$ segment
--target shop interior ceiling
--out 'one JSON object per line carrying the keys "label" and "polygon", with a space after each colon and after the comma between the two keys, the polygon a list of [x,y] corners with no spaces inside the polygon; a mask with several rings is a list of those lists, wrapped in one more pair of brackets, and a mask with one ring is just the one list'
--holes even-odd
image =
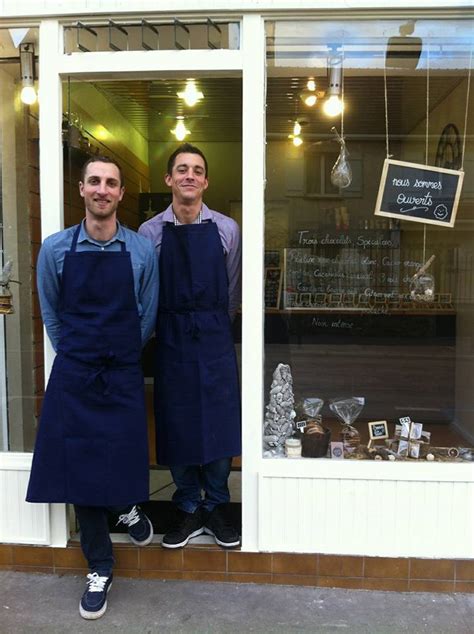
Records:
{"label": "shop interior ceiling", "polygon": [[[170,131],[175,126],[176,116],[185,116],[186,126],[192,133],[186,139],[195,142],[241,142],[242,114],[242,83],[239,77],[195,77],[198,87],[205,95],[204,99],[192,108],[186,107],[176,93],[184,88],[185,77],[146,80],[108,80],[94,81],[94,85],[121,114],[149,141],[174,141]],[[276,64],[270,51],[268,59],[267,112],[266,132],[270,140],[285,140],[292,129],[292,123],[297,118],[302,124],[302,136],[315,142],[333,137],[330,130],[333,125],[340,126],[340,120],[328,119],[322,112],[321,101],[311,108],[304,105],[298,96],[305,88],[308,77],[315,75],[319,90],[327,90],[327,78],[321,59],[312,73],[309,51],[305,51],[305,59],[294,65]],[[346,107],[344,118],[345,133],[349,139],[385,139],[384,77],[382,68],[350,68],[349,62],[344,72],[344,92]],[[387,73],[389,132],[392,137],[407,135],[418,124],[426,119],[426,73],[424,69],[392,70]],[[433,71],[430,76],[430,111],[448,96],[466,75],[466,70],[457,68],[457,72]],[[0,59],[18,55],[18,50],[13,47],[7,29],[0,29]],[[19,64],[2,64],[2,70],[19,76]],[[36,29],[31,29],[28,35],[34,38]],[[99,122],[106,126],[107,121]]]}

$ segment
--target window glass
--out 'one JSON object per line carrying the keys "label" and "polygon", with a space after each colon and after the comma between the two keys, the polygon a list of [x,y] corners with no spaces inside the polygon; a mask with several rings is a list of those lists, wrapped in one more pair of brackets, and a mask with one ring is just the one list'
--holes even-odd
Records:
{"label": "window glass", "polygon": [[33,447],[44,382],[43,353],[43,334],[35,283],[35,264],[41,238],[38,155],[38,103],[30,103],[34,97],[33,91],[37,89],[36,73],[38,52],[38,29],[0,29],[0,270],[2,274],[0,286],[0,451],[30,451]]}
{"label": "window glass", "polygon": [[[343,432],[343,418],[360,409],[355,426],[364,447],[369,439],[368,421],[387,421],[389,439],[393,438],[399,419],[408,417],[431,433],[430,447],[471,447],[474,438],[472,377],[474,373],[473,317],[474,275],[473,251],[474,237],[473,141],[465,132],[473,126],[473,106],[466,107],[473,36],[472,22],[465,20],[437,20],[367,21],[271,22],[267,24],[267,116],[265,230],[265,440],[266,456],[276,455],[290,432],[284,421],[291,419],[291,398],[284,413],[275,395],[279,379],[273,375],[279,363],[290,365],[297,421],[312,420],[318,407],[304,410],[303,399],[316,398],[324,401],[320,414],[333,442],[346,441],[346,456],[371,457],[366,449],[353,450],[359,439]],[[405,220],[403,214],[393,217],[374,214],[384,162],[387,157],[400,161],[466,171],[454,226]],[[361,397],[362,407],[354,400],[330,406],[332,400]],[[328,439],[319,428],[315,446]],[[407,200],[407,205],[430,206],[421,200]],[[435,258],[423,275],[420,270],[433,254]],[[329,97],[336,102],[332,115],[328,108]],[[372,444],[386,446],[385,437]],[[404,186],[390,179],[393,188]],[[430,194],[436,194],[436,177]]]}

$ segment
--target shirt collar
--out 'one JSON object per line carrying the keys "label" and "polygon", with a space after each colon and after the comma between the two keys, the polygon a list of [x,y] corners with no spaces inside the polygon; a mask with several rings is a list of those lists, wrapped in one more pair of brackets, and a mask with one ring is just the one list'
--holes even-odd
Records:
{"label": "shirt collar", "polygon": [[[165,211],[163,215],[163,222],[169,222],[174,223],[174,213],[171,204]],[[210,209],[203,202],[201,207],[202,215],[202,221],[212,220],[212,214]]]}
{"label": "shirt collar", "polygon": [[85,226],[85,218],[81,223],[81,225],[78,239],[78,243],[88,242],[97,245],[103,246],[107,246],[112,243],[116,241],[125,242],[125,233],[121,225],[118,220],[116,221],[117,225],[117,231],[115,235],[109,240],[105,242],[98,241],[90,237],[87,232]]}

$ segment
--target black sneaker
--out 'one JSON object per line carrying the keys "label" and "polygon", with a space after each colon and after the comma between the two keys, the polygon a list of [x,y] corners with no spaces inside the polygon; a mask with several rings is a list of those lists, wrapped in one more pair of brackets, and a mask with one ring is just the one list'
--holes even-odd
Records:
{"label": "black sneaker", "polygon": [[81,599],[79,609],[81,617],[85,619],[92,620],[100,618],[105,612],[107,608],[107,595],[112,585],[113,575],[107,576],[101,576],[96,572],[87,574],[88,581],[86,589]]}
{"label": "black sneaker", "polygon": [[216,543],[221,546],[227,548],[231,548],[240,545],[240,538],[238,533],[227,517],[224,509],[224,505],[220,505],[215,507],[208,517],[207,521],[205,522],[204,531],[207,534],[214,536]]}
{"label": "black sneaker", "polygon": [[117,524],[122,523],[127,526],[130,539],[136,546],[146,546],[152,542],[154,534],[153,526],[147,515],[143,512],[139,506],[135,505],[128,514],[124,514],[120,515]]}
{"label": "black sneaker", "polygon": [[198,508],[194,513],[188,513],[180,510],[178,511],[180,516],[176,527],[171,531],[165,534],[162,540],[162,546],[166,548],[179,548],[185,546],[191,538],[195,537],[203,533],[204,529],[204,520],[202,511]]}

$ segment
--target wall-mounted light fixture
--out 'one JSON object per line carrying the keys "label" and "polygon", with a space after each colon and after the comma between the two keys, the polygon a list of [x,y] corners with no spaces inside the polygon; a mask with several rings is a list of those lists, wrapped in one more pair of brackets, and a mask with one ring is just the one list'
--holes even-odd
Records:
{"label": "wall-mounted light fixture", "polygon": [[37,99],[36,91],[34,85],[35,76],[34,57],[34,45],[29,43],[20,44],[20,67],[22,86],[20,97],[21,100],[24,104],[31,105],[35,103]]}
{"label": "wall-mounted light fixture", "polygon": [[176,125],[174,129],[169,131],[175,136],[178,141],[183,141],[188,134],[190,134],[190,131],[186,129],[183,115],[176,118]]}
{"label": "wall-mounted light fixture", "polygon": [[328,61],[328,68],[329,74],[328,89],[326,93],[327,97],[323,105],[323,111],[327,116],[332,117],[340,115],[345,107],[341,97],[342,87],[342,56],[331,56]]}
{"label": "wall-mounted light fixture", "polygon": [[184,100],[184,101],[188,106],[192,107],[197,104],[200,100],[204,98],[204,94],[196,88],[195,79],[188,79],[186,83],[185,90],[177,93],[178,97]]}

